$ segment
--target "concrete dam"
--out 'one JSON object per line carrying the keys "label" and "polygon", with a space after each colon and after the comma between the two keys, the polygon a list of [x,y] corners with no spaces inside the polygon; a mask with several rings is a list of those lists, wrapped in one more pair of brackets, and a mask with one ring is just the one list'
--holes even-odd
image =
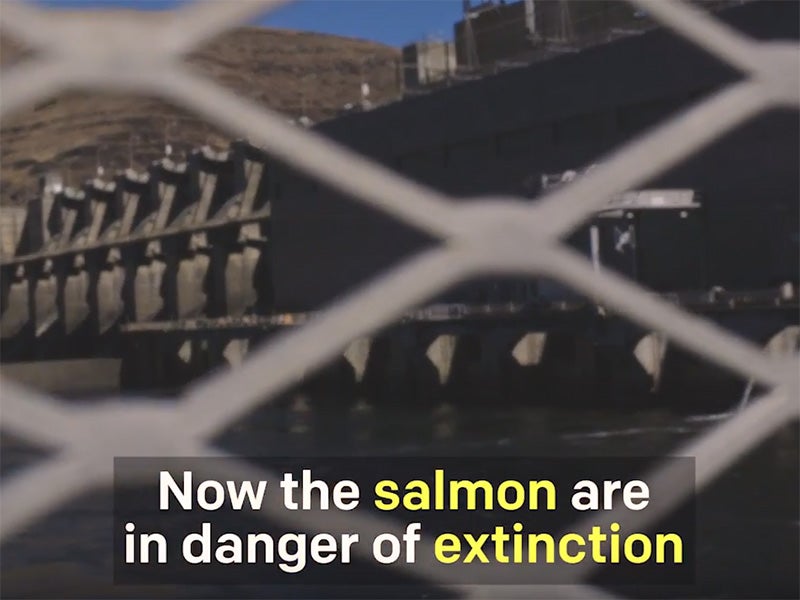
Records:
{"label": "concrete dam", "polygon": [[[43,180],[39,195],[23,208],[3,212],[2,334],[4,370],[20,363],[99,359],[116,361],[113,373],[123,388],[168,389],[180,386],[216,367],[238,364],[263,339],[312,319],[320,308],[432,243],[425,236],[311,181],[244,140],[222,152],[200,147],[183,163],[165,157],[143,172],[129,170],[109,180],[94,179],[76,190]],[[320,124],[316,131],[455,199],[508,194],[532,203],[544,192],[542,175],[584,168],[613,148],[735,79],[737,74],[671,34],[657,30]],[[394,326],[370,338],[354,340],[331,367],[298,383],[310,390],[336,389],[341,397],[430,401],[443,395],[457,400],[615,403],[655,396],[670,404],[725,406],[738,402],[747,384],[672,347],[661,334],[640,329],[588,299],[543,281],[493,279],[467,283],[406,314]],[[635,206],[597,214],[568,238],[575,248],[681,306],[710,317],[759,344],[783,352],[797,344],[798,288],[798,115],[789,111],[771,113],[743,126],[639,190]],[[757,2],[721,12],[719,17],[755,38],[798,39],[798,4]],[[654,199],[669,197],[679,190],[690,199],[652,211]],[[617,251],[622,234],[633,234],[637,242]]]}

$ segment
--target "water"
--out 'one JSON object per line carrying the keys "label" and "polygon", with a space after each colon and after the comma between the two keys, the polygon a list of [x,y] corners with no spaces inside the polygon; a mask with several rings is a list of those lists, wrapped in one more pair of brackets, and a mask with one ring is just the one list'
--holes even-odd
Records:
{"label": "water", "polygon": [[[345,409],[335,401],[320,402],[298,398],[254,411],[219,437],[217,445],[242,456],[343,455],[440,456],[501,454],[523,456],[661,456],[715,426],[728,415],[677,415],[658,408],[616,412],[544,408],[439,405],[426,407],[383,406],[379,409],[358,401]],[[666,598],[798,598],[798,586],[798,427],[787,426],[724,474],[698,497],[697,585],[687,589],[645,588],[622,590],[627,597]],[[2,559],[5,591],[39,589],[39,597],[131,597],[111,587],[110,520],[110,492],[91,492],[4,545]],[[4,477],[40,458],[41,453],[5,436],[3,440],[2,464]],[[181,586],[132,592],[135,597],[233,597],[229,589]],[[264,597],[264,589],[236,589],[236,597]]]}

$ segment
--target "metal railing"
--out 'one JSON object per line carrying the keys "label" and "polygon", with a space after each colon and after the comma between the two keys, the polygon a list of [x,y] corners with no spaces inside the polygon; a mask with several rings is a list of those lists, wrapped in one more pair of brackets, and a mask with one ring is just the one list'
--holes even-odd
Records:
{"label": "metal railing", "polygon": [[[608,198],[662,172],[759,113],[773,108],[800,107],[800,53],[795,43],[757,42],[729,29],[709,15],[682,3],[659,0],[632,0],[660,22],[743,73],[745,77],[614,152],[593,172],[532,205],[509,198],[488,197],[465,205],[408,180],[312,132],[289,125],[284,117],[246,100],[195,73],[180,59],[203,41],[282,4],[278,1],[196,2],[155,21],[144,16],[69,18],[8,0],[1,5],[2,30],[33,47],[36,56],[1,73],[2,118],[69,87],[157,95],[263,147],[271,155],[338,190],[442,241],[439,245],[412,258],[342,299],[304,326],[281,335],[251,354],[242,366],[192,385],[177,402],[108,400],[90,407],[63,402],[3,381],[1,428],[34,444],[58,449],[50,458],[2,481],[2,539],[6,539],[87,489],[111,484],[114,456],[221,456],[209,440],[258,404],[271,400],[310,370],[321,367],[354,340],[392,322],[405,311],[455,283],[485,274],[538,275],[561,281],[696,354],[766,386],[770,392],[675,453],[696,458],[696,489],[702,488],[770,434],[799,416],[797,357],[770,357],[757,347],[652,295],[624,278],[602,269],[599,275],[585,259],[558,242]],[[330,515],[311,511],[295,524],[308,530],[386,532],[386,524],[369,515],[342,513],[332,525]],[[503,593],[527,597],[604,597],[606,593],[576,581],[574,586],[504,587]],[[667,467],[650,474],[651,494],[665,498],[664,509],[676,506],[695,490],[677,484],[676,474]],[[469,597],[496,597],[491,587],[462,586],[457,567],[448,581],[436,579],[432,583],[456,587]],[[230,455],[224,475],[258,479],[270,477]],[[413,569],[413,575],[425,577],[419,566],[397,564],[386,568]],[[614,510],[606,518],[642,526]],[[660,516],[649,511],[631,517],[639,521]]]}

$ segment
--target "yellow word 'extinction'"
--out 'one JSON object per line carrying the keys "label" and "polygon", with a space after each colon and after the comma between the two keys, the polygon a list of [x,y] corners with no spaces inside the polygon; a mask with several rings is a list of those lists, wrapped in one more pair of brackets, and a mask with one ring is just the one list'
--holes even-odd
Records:
{"label": "yellow word 'extinction'", "polygon": [[601,531],[598,525],[585,537],[576,533],[568,533],[560,537],[544,533],[523,533],[522,523],[514,523],[511,533],[501,526],[496,527],[494,533],[466,534],[443,533],[435,539],[434,554],[437,561],[444,564],[463,563],[487,563],[492,562],[517,564],[542,562],[552,564],[558,560],[568,564],[575,564],[588,560],[598,564],[624,562],[634,564],[642,564],[646,562],[681,564],[683,560],[683,542],[680,536],[674,533],[658,534],[652,539],[646,535],[638,532],[623,536],[619,534],[620,528],[619,523],[612,523],[608,534]]}

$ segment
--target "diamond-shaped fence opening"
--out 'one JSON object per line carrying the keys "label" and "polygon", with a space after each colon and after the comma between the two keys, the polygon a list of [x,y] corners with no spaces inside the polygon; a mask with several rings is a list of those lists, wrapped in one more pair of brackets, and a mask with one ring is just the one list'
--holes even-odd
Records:
{"label": "diamond-shaped fence opening", "polygon": [[[72,406],[3,381],[2,429],[35,445],[56,449],[56,453],[9,478],[2,488],[4,540],[90,488],[110,484],[112,456],[219,456],[208,441],[258,404],[274,398],[304,374],[325,364],[354,340],[390,324],[405,311],[457,282],[487,274],[547,276],[574,288],[692,352],[772,390],[676,453],[696,457],[696,485],[699,489],[775,431],[798,416],[797,356],[779,360],[708,322],[656,298],[625,278],[607,271],[596,272],[586,260],[561,244],[559,238],[580,224],[604,200],[661,173],[754,116],[774,108],[799,107],[798,47],[791,43],[759,43],[729,29],[705,13],[678,2],[635,0],[634,4],[682,36],[742,73],[744,77],[612,153],[599,168],[532,205],[509,198],[486,198],[462,205],[309,131],[286,123],[284,118],[196,74],[181,59],[201,42],[283,3],[280,1],[244,2],[197,2],[157,21],[145,16],[63,18],[25,3],[2,2],[2,30],[36,50],[33,56],[2,71],[0,114],[5,117],[68,88],[157,95],[226,131],[261,144],[267,153],[335,189],[441,241],[439,245],[406,261],[324,310],[317,318],[258,349],[237,369],[208,378],[190,387],[176,403],[108,401],[88,407]],[[360,514],[339,515],[333,525],[330,515],[310,512],[297,525],[305,528],[385,530],[385,524]],[[651,474],[651,490],[674,507],[695,490],[676,485],[676,475],[668,467]],[[531,587],[519,592],[523,597],[601,597],[602,591],[576,583],[570,587]],[[230,456],[225,476],[237,471],[245,478],[264,479],[264,474]],[[462,589],[465,595],[492,597],[488,589],[472,587]],[[459,587],[458,569],[451,580],[435,583]],[[622,516],[615,511],[607,515],[608,523]]]}

